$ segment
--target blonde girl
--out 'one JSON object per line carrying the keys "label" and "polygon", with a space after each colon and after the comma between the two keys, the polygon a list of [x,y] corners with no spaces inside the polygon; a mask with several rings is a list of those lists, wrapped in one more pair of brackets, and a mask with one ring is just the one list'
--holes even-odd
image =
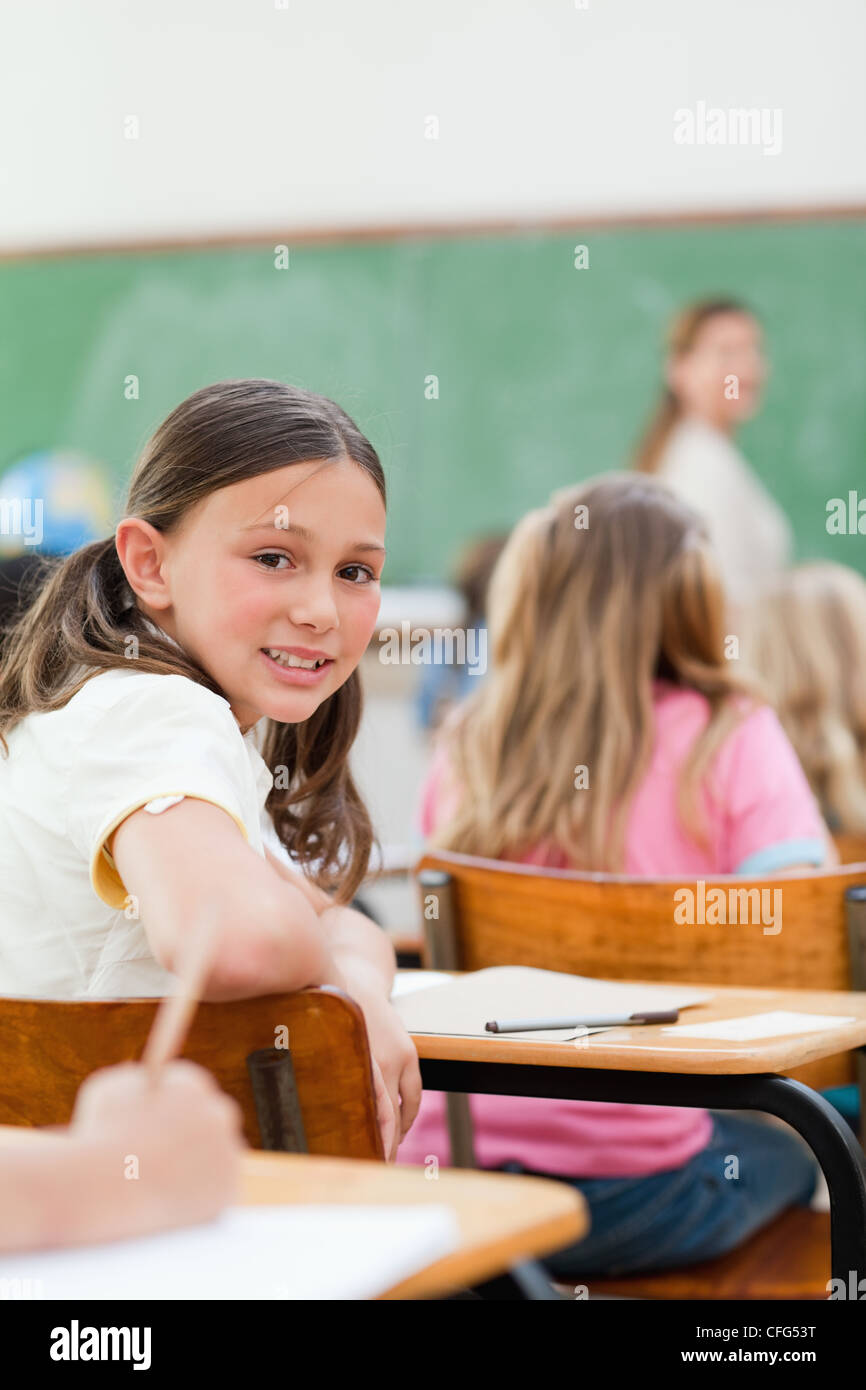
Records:
{"label": "blonde girl", "polygon": [[866,582],[858,572],[840,564],[818,562],[795,567],[759,602],[753,604],[745,619],[745,654],[762,679],[832,830],[841,834],[866,836]]}
{"label": "blonde girl", "polygon": [[[828,836],[800,765],[772,710],[757,700],[725,655],[724,599],[717,566],[701,519],[653,479],[634,474],[610,476],[560,493],[517,524],[493,573],[489,594],[491,668],[483,685],[447,722],[421,801],[420,828],[432,845],[486,858],[649,876],[771,872],[824,863]],[[551,1262],[563,1274],[635,1271],[707,1258],[731,1248],[792,1202],[808,1200],[814,1180],[813,1163],[795,1139],[780,1130],[741,1118],[685,1109],[476,1096],[471,1098],[480,1164],[551,1175],[576,1183],[590,1203],[593,1227],[587,1240]],[[448,1149],[440,1097],[430,1095],[399,1156],[412,1163]],[[738,1153],[746,1182],[725,1182],[724,1155]],[[586,766],[589,785],[575,791],[574,768]]]}

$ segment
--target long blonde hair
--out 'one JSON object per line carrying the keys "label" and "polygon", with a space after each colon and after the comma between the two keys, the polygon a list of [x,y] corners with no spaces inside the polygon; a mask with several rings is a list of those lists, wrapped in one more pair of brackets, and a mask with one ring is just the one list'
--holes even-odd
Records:
{"label": "long blonde hair", "polygon": [[[674,319],[668,331],[667,342],[668,357],[675,360],[689,353],[695,347],[703,327],[716,316],[730,314],[743,314],[751,316],[751,311],[741,302],[727,298],[715,298],[694,303],[684,308]],[[633,466],[638,471],[652,474],[657,471],[668,439],[682,413],[680,404],[674,391],[669,385],[665,385],[659,402],[635,450]]]}
{"label": "long blonde hair", "polygon": [[[454,816],[431,837],[431,845],[482,857],[514,858],[543,843],[563,851],[575,867],[614,872],[622,869],[624,831],[630,800],[647,768],[653,749],[653,680],[658,677],[702,693],[710,704],[710,719],[682,770],[678,813],[700,843],[698,791],[709,761],[749,705],[730,697],[750,694],[748,685],[733,675],[724,655],[724,599],[702,520],[656,480],[633,474],[609,474],[582,486],[557,492],[546,507],[530,512],[515,527],[493,573],[488,598],[491,670],[486,681],[453,716],[444,729],[460,798]],[[575,791],[576,767],[587,767],[590,786]]]}
{"label": "long blonde hair", "polygon": [[854,570],[835,563],[810,563],[791,569],[747,612],[745,632],[746,655],[762,678],[823,810],[841,833],[866,833],[866,581]]}

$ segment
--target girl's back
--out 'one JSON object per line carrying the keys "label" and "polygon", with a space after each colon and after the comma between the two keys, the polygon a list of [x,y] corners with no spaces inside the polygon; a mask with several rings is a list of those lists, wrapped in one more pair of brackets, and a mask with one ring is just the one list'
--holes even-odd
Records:
{"label": "girl's back", "polygon": [[[792,840],[800,862],[824,862],[825,830],[802,770],[774,712],[766,705],[747,711],[720,750],[701,789],[702,820],[708,831],[708,843],[702,846],[684,830],[678,807],[679,787],[684,764],[711,717],[708,703],[701,694],[658,680],[654,684],[654,740],[650,766],[634,794],[628,815],[623,872],[630,875],[652,877],[774,872],[792,862]],[[445,737],[438,745],[420,799],[418,829],[424,838],[432,837],[448,820],[458,800]],[[500,855],[505,859],[557,869],[575,867],[568,854],[553,843],[537,845],[526,852]]]}
{"label": "girl's back", "polygon": [[[725,873],[771,874],[794,864],[822,864],[826,852],[824,827],[802,770],[773,712],[766,706],[747,714],[719,751],[709,771],[704,801],[710,844],[704,849],[685,834],[677,813],[678,781],[690,750],[709,718],[709,706],[701,695],[658,682],[655,706],[656,732],[651,763],[633,798],[625,837],[625,872],[636,876],[697,878]],[[494,1168],[516,1159],[532,1171],[590,1177],[640,1176],[678,1167],[707,1143],[711,1124],[706,1112],[670,1107],[647,1107],[474,1095],[471,1099],[477,1157],[482,1167]],[[400,1161],[421,1164],[431,1152],[448,1162],[444,1096],[426,1091],[419,1116],[399,1151]],[[456,796],[445,747],[441,743],[421,798],[420,830],[428,838],[447,821]],[[561,869],[574,867],[564,851],[539,844],[522,855],[501,856],[513,861]],[[676,904],[671,886],[671,916]]]}
{"label": "girl's back", "polygon": [[[434,847],[554,868],[581,868],[653,877],[772,872],[825,861],[827,835],[807,781],[774,713],[738,683],[725,664],[721,591],[698,519],[656,484],[609,477],[585,489],[560,495],[548,508],[523,520],[511,538],[491,584],[492,669],[486,687],[447,724],[421,797],[420,830]],[[478,1161],[491,1168],[516,1159],[532,1171],[586,1177],[642,1176],[678,1167],[708,1144],[712,1124],[705,1111],[472,1096]],[[426,1094],[416,1125],[399,1152],[403,1161],[420,1162],[446,1145],[443,1097]],[[523,821],[497,800],[501,782],[524,808]],[[554,653],[534,636],[561,620]],[[573,655],[562,677],[562,648]],[[584,535],[572,524],[572,514],[585,522]],[[558,766],[550,767],[549,750],[558,750]],[[584,638],[568,643],[568,627]]]}

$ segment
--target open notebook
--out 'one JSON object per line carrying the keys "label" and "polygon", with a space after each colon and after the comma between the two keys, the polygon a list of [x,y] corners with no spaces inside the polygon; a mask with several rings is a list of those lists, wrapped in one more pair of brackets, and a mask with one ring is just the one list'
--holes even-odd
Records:
{"label": "open notebook", "polygon": [[[488,1020],[594,1016],[626,1016],[639,1011],[678,1009],[708,1001],[712,993],[684,986],[661,986],[613,982],[518,966],[486,968],[445,982],[441,975],[427,988],[419,988],[407,993],[396,992],[391,1001],[411,1033],[495,1038],[484,1029]],[[537,1041],[566,1041],[601,1029],[576,1028],[502,1034],[501,1038]]]}
{"label": "open notebook", "polygon": [[455,1212],[446,1205],[401,1206],[235,1206],[210,1223],[130,1240],[52,1251],[0,1256],[0,1280],[21,1281],[33,1296],[54,1300],[162,1299],[303,1300],[363,1299],[377,1296],[453,1251],[460,1241]]}

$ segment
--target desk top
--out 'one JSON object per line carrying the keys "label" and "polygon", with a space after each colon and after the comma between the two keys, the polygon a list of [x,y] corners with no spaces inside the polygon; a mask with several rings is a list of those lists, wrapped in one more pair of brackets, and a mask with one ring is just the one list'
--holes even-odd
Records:
{"label": "desk top", "polygon": [[388,1291],[385,1297],[395,1299],[436,1296],[497,1276],[516,1260],[544,1255],[582,1238],[589,1225],[583,1197],[567,1184],[551,1180],[441,1168],[436,1179],[428,1178],[423,1167],[387,1165],[371,1161],[251,1152],[246,1158],[244,1172],[244,1201],[250,1203],[308,1202],[362,1204],[447,1204],[455,1210],[462,1239],[461,1248]]}
{"label": "desk top", "polygon": [[866,992],[824,991],[718,987],[702,982],[693,988],[713,992],[709,1002],[680,1011],[681,1024],[696,1024],[780,1010],[855,1018],[855,1022],[806,1033],[751,1040],[715,1039],[678,1036],[675,1027],[656,1025],[617,1028],[562,1043],[512,1039],[505,1035],[473,1038],[416,1034],[412,1036],[420,1058],[688,1074],[729,1074],[782,1073],[802,1067],[806,1063],[866,1045]]}
{"label": "desk top", "polygon": [[[448,1205],[455,1211],[462,1239],[458,1249],[385,1293],[386,1299],[436,1297],[502,1274],[513,1261],[541,1256],[580,1239],[589,1227],[585,1204],[579,1193],[566,1183],[512,1175],[440,1169],[436,1179],[427,1178],[424,1168],[388,1165],[372,1161],[246,1151],[242,1161],[242,1200],[244,1204]],[[0,1125],[0,1145],[64,1142],[64,1131]]]}

